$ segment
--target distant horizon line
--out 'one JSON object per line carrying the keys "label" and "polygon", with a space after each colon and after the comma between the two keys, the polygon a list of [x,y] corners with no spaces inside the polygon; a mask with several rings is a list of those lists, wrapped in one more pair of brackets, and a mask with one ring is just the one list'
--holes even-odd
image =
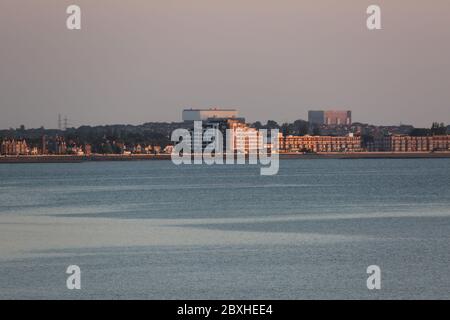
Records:
{"label": "distant horizon line", "polygon": [[[82,127],[96,127],[119,126],[142,126],[146,124],[170,124],[175,123],[179,124],[187,122],[185,121],[165,121],[162,120],[158,121],[150,121],[139,123],[116,123],[94,124],[83,124],[76,126],[70,126],[66,129],[78,129]],[[358,121],[354,121],[349,125],[333,125],[336,126],[351,126],[355,124],[359,124],[378,127],[392,127],[409,126],[420,129],[421,128],[430,128],[434,123],[443,124],[447,127],[450,126],[450,123],[448,124],[442,121],[432,121],[428,127],[418,126],[411,124],[407,123],[391,124],[377,124],[365,122]],[[0,131],[16,130],[20,130],[23,125],[25,130],[38,130],[40,129],[49,130],[66,131],[57,127],[46,127],[42,125],[38,127],[28,127],[22,124],[17,127],[1,128],[0,127]],[[274,121],[280,126],[286,123],[291,124],[298,120],[308,122],[310,121],[303,119],[300,118],[293,120],[290,122],[283,121],[283,122],[270,119],[264,121],[258,120],[245,122],[248,124],[253,124],[259,121],[262,125],[266,125],[270,121]]]}

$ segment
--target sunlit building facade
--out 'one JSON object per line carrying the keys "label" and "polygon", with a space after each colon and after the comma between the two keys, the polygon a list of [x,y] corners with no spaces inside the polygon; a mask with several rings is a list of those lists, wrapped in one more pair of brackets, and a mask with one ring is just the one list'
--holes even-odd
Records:
{"label": "sunlit building facade", "polygon": [[281,137],[279,143],[281,152],[357,152],[362,151],[361,144],[361,137],[352,135],[344,136],[293,136],[289,136]]}

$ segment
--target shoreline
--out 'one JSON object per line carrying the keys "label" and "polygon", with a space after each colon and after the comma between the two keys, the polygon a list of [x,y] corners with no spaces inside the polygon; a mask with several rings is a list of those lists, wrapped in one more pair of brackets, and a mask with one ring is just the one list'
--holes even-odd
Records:
{"label": "shoreline", "polygon": [[[0,156],[0,164],[5,163],[78,163],[90,161],[131,161],[164,160],[171,160],[171,154],[159,154],[157,155],[92,155],[88,156],[66,155],[49,155],[27,156]],[[279,153],[279,159],[302,159],[306,160],[311,159],[415,159],[438,158],[450,158],[450,152],[366,152],[344,153],[316,153],[312,154],[294,153]]]}

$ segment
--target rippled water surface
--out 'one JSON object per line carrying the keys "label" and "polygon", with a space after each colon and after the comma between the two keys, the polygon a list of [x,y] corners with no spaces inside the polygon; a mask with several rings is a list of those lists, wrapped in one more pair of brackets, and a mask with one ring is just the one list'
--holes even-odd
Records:
{"label": "rippled water surface", "polygon": [[[95,162],[76,164],[0,164],[0,298],[74,298],[78,299],[101,298],[195,299],[221,298],[225,299],[380,298],[450,298],[450,159],[372,159],[328,160],[281,160],[279,174],[275,176],[260,176],[258,166],[176,166],[169,161],[117,162]],[[82,291],[67,291],[65,269],[72,264],[79,265],[82,271]],[[366,267],[373,264],[379,265],[382,271],[382,290],[369,291],[366,286]]]}

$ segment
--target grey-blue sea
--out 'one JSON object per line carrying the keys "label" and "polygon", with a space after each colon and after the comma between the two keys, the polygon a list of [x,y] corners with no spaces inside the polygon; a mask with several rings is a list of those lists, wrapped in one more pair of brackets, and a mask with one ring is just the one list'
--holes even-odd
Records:
{"label": "grey-blue sea", "polygon": [[[450,159],[327,159],[307,160],[280,160],[279,174],[272,176],[261,176],[259,165],[175,165],[170,161],[90,162],[69,164],[0,164],[0,230],[20,230],[2,238],[0,245],[0,299],[357,299],[450,299]],[[59,247],[45,244],[46,233],[57,227],[59,222],[75,221],[79,230],[89,230],[91,221],[112,221],[115,225],[130,222],[143,226],[157,223],[160,233],[145,240],[145,228],[138,231],[144,240],[138,245],[124,245],[123,241],[115,242],[114,235],[97,242],[94,234],[87,247],[85,238],[65,248],[63,236]],[[82,271],[82,290],[67,290],[65,269],[72,264],[79,265]],[[378,265],[381,269],[381,290],[368,290],[366,269],[369,265]],[[35,243],[41,246],[22,246],[12,255],[16,243]],[[172,241],[158,241],[167,231]],[[38,220],[53,221],[43,229]]]}

